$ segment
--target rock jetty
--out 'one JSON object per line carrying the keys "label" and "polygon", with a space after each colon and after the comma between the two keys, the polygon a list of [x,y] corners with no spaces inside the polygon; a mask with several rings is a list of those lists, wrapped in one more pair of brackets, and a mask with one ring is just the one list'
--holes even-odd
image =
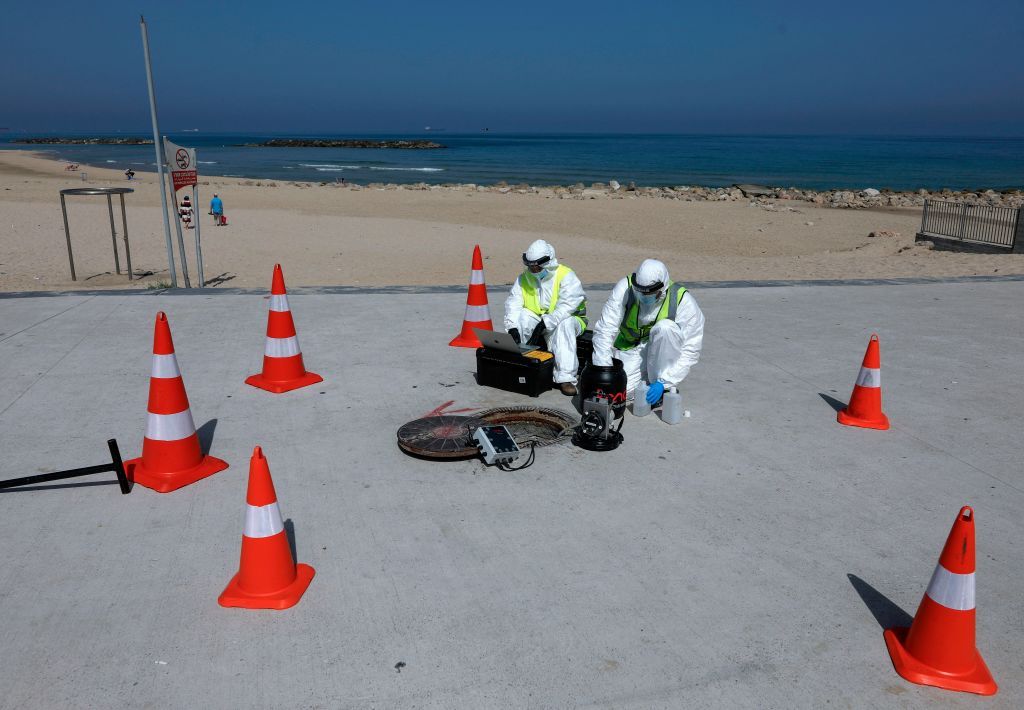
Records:
{"label": "rock jetty", "polygon": [[936,190],[898,191],[870,188],[859,190],[824,190],[755,186],[711,187],[689,186],[643,187],[630,183],[624,188],[618,181],[612,180],[607,183],[592,183],[589,187],[580,182],[570,186],[533,186],[524,183],[512,184],[501,182],[491,185],[445,183],[441,184],[415,183],[410,184],[376,183],[369,184],[325,182],[320,185],[359,191],[365,189],[388,190],[422,190],[473,193],[495,193],[507,195],[533,195],[547,199],[582,200],[605,199],[661,199],[688,202],[746,202],[767,211],[794,211],[799,202],[839,209],[878,209],[898,207],[922,207],[925,199],[939,199],[978,205],[1001,206],[1018,208],[1024,206],[1024,191],[1017,189],[998,191],[990,190],[966,191]]}
{"label": "rock jetty", "polygon": [[277,147],[350,148],[402,149],[413,150],[438,149],[447,148],[443,145],[429,140],[373,140],[351,139],[336,140],[318,139],[272,139],[263,142],[242,144],[242,147]]}
{"label": "rock jetty", "polygon": [[28,138],[11,141],[16,144],[41,145],[125,145],[153,145],[153,139],[134,137],[90,137],[80,138],[58,137],[45,137],[41,138]]}

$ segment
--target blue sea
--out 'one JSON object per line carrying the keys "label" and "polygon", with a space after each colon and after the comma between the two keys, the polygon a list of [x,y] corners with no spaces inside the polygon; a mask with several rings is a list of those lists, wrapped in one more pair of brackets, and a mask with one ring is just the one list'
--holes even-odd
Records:
{"label": "blue sea", "polygon": [[[546,185],[617,181],[645,186],[728,186],[739,182],[816,189],[997,189],[1024,188],[1024,138],[775,136],[710,135],[509,134],[428,132],[400,135],[218,135],[188,132],[168,135],[176,143],[197,148],[200,175],[281,180],[370,182],[492,184],[500,181]],[[153,170],[153,146],[99,146],[23,146],[46,150],[57,157],[89,165],[122,169]],[[237,145],[282,137],[405,139],[431,139],[448,147],[436,150],[410,150],[241,147]],[[0,149],[19,147],[9,143],[20,135],[0,132]],[[146,135],[126,132],[112,135]]]}

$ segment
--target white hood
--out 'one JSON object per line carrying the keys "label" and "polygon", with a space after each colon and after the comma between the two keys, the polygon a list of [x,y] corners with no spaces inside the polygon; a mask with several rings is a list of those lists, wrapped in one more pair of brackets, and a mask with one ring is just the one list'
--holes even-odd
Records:
{"label": "white hood", "polygon": [[539,239],[530,244],[525,253],[528,260],[534,261],[545,256],[550,257],[549,261],[545,263],[544,267],[546,270],[553,271],[558,268],[558,263],[554,247],[544,240]]}
{"label": "white hood", "polygon": [[643,286],[648,286],[655,283],[660,282],[667,286],[670,280],[669,272],[666,266],[663,262],[653,259],[645,259],[637,270],[635,284]]}
{"label": "white hood", "polygon": [[[652,259],[646,259],[637,270],[635,283],[641,285],[649,285],[660,282],[667,286],[669,282],[669,274],[667,268],[663,262]],[[634,288],[634,294],[639,302],[641,322],[649,322],[654,319],[661,306],[667,293],[667,288],[660,291],[657,297],[653,302],[645,304],[642,295]]]}

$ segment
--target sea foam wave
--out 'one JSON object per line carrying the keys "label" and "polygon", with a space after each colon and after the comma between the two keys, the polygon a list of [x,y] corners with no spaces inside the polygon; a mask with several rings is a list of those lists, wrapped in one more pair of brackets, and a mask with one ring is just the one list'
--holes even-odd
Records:
{"label": "sea foam wave", "polygon": [[444,168],[424,167],[402,167],[380,166],[347,165],[339,164],[298,164],[302,167],[313,168],[320,172],[340,172],[350,170],[400,171],[425,172],[431,173],[444,171]]}
{"label": "sea foam wave", "polygon": [[445,170],[443,168],[423,167],[394,167],[370,166],[369,170],[394,171],[403,171],[426,172],[441,172]]}

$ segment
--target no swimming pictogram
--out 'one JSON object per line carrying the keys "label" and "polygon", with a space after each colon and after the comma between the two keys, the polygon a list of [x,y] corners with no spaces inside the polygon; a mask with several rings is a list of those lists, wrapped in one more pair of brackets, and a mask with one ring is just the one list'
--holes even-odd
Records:
{"label": "no swimming pictogram", "polygon": [[175,161],[180,170],[184,170],[188,168],[190,164],[190,158],[188,153],[189,152],[182,148],[176,150]]}

